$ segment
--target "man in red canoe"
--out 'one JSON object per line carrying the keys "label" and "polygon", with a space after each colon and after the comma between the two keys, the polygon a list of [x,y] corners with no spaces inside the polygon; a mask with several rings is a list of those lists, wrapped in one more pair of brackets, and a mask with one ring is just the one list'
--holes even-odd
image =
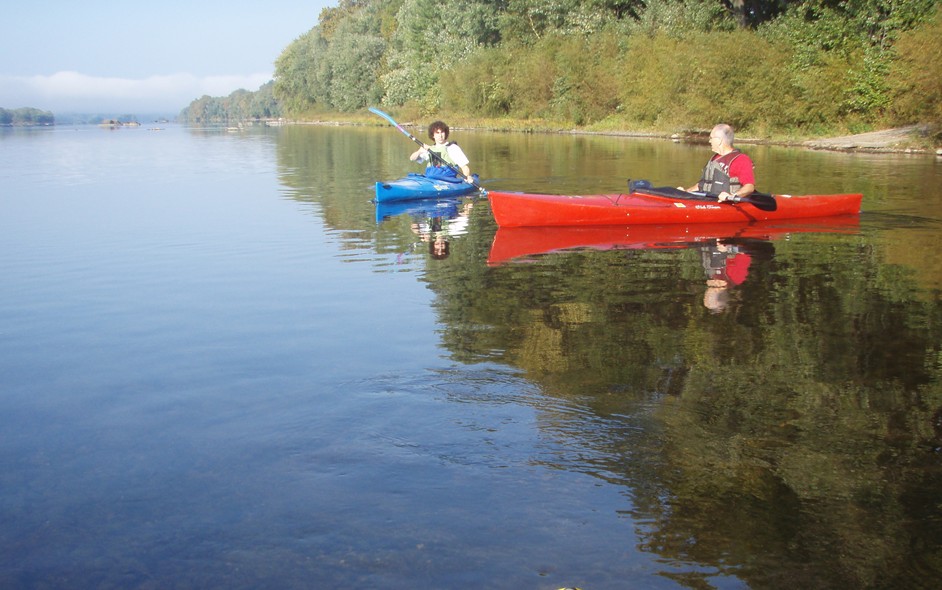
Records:
{"label": "man in red canoe", "polygon": [[692,192],[699,191],[718,196],[718,201],[735,201],[752,194],[755,190],[754,166],[752,160],[746,155],[733,147],[734,135],[732,127],[727,124],[717,124],[710,133],[711,150],[715,153],[705,167],[698,183],[690,187],[677,187],[681,190]]}

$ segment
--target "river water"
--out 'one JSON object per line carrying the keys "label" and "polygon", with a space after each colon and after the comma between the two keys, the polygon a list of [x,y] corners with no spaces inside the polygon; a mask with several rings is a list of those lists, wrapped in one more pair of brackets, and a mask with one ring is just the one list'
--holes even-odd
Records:
{"label": "river water", "polygon": [[[414,145],[391,127],[298,126],[235,131],[146,126],[134,129],[65,128],[0,132],[0,588],[664,588],[935,588],[942,577],[942,263],[942,163],[932,156],[850,154],[742,144],[756,162],[760,189],[783,193],[864,192],[862,216],[765,230],[692,228],[668,234],[635,229],[498,232],[484,198],[423,207],[379,209],[370,202],[373,183],[405,175]],[[621,137],[455,132],[487,188],[567,193],[618,192],[629,177],[671,186],[692,183],[709,154],[707,146]]]}

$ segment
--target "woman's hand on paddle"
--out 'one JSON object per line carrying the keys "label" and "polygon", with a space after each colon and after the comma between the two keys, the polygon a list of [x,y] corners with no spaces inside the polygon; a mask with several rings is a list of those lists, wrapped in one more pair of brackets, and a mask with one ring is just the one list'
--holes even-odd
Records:
{"label": "woman's hand on paddle", "polygon": [[423,146],[417,150],[410,156],[410,160],[415,161],[423,161],[427,158],[428,152],[427,146]]}

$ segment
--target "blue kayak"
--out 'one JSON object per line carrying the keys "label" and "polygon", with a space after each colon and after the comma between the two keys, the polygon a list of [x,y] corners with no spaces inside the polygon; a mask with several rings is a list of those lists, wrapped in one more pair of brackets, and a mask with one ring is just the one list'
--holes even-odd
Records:
{"label": "blue kayak", "polygon": [[[474,185],[464,181],[451,181],[440,179],[433,179],[417,173],[410,173],[406,177],[392,181],[376,183],[376,194],[375,201],[378,203],[433,198],[441,198],[465,195],[478,190]],[[474,181],[478,182],[478,176],[473,174]]]}

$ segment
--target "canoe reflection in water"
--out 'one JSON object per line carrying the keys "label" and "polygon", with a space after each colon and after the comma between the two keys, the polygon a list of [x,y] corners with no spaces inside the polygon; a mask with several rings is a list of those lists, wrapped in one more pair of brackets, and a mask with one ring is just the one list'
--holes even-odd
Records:
{"label": "canoe reflection in water", "polygon": [[576,250],[635,250],[700,248],[703,266],[706,276],[706,290],[703,300],[704,306],[712,312],[721,313],[729,307],[733,289],[744,281],[755,262],[772,260],[775,251],[773,240],[782,239],[797,233],[858,233],[860,218],[854,214],[827,218],[774,222],[673,225],[543,227],[498,228],[487,260],[490,266],[531,261],[548,254]]}
{"label": "canoe reflection in water", "polygon": [[474,201],[469,199],[441,199],[437,200],[414,201],[395,203],[376,203],[376,222],[381,223],[389,219],[407,214],[411,219],[410,230],[419,237],[419,244],[427,243],[430,255],[434,259],[446,259],[450,253],[450,239],[467,233],[469,217]]}

